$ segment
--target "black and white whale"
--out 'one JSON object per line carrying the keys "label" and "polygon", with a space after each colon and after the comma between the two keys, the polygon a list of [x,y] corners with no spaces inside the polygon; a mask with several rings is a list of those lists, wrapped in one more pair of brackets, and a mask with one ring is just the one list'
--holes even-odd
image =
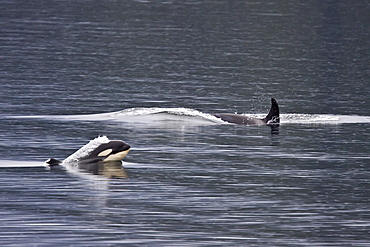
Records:
{"label": "black and white whale", "polygon": [[248,116],[246,116],[235,114],[224,113],[212,114],[216,117],[221,119],[226,122],[230,123],[246,125],[270,125],[274,127],[278,126],[280,122],[279,109],[277,102],[274,98],[271,98],[271,107],[269,112],[267,116],[263,119],[255,118]]}
{"label": "black and white whale", "polygon": [[105,136],[99,136],[88,143],[82,147],[74,153],[62,161],[54,158],[50,158],[44,162],[44,166],[51,168],[56,166],[75,167],[87,170],[95,169],[96,166],[101,164],[110,162],[111,163],[120,162],[127,155],[130,150],[130,146],[124,142],[119,140],[110,140]]}

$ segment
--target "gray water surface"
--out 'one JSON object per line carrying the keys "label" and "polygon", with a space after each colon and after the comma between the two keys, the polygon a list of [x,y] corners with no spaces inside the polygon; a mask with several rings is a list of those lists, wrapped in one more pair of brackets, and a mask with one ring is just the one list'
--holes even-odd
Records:
{"label": "gray water surface", "polygon": [[[369,3],[365,1],[303,1],[291,2],[257,1],[63,1],[1,1],[0,36],[0,108],[0,245],[5,246],[331,246],[370,246],[370,158],[369,57]],[[50,157],[63,159],[99,135],[126,141],[132,148],[124,162],[120,178],[114,179],[105,174],[97,175],[65,169],[46,170],[41,164]],[[266,115],[269,109],[271,96],[280,104],[281,124],[278,134],[272,134],[268,126],[239,126],[218,122],[209,114],[219,112]]]}

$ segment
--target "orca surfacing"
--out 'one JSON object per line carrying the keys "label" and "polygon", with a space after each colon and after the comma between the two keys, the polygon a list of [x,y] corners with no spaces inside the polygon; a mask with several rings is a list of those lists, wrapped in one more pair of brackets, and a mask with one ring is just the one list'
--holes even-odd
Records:
{"label": "orca surfacing", "polygon": [[92,164],[121,161],[128,153],[130,150],[130,146],[124,142],[119,140],[110,140],[105,136],[101,136],[92,140],[74,153],[62,161],[52,158],[45,161],[44,166],[51,168],[59,165],[63,166],[67,166],[71,165],[80,167],[82,168]]}
{"label": "orca surfacing", "polygon": [[261,119],[235,114],[223,113],[215,114],[213,115],[221,119],[226,122],[231,123],[245,125],[268,125],[276,127],[278,126],[280,122],[279,111],[279,107],[276,100],[273,98],[271,98],[271,108],[268,114],[265,118]]}

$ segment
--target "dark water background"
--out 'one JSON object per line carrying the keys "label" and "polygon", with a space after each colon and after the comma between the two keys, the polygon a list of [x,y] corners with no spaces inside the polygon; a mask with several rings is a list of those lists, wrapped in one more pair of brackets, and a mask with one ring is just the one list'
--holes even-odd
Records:
{"label": "dark water background", "polygon": [[[370,246],[370,241],[370,119],[369,94],[370,80],[370,5],[368,1],[62,1],[0,1],[0,108],[0,153],[0,245],[8,246],[260,246]],[[49,157],[64,158],[98,135],[124,140],[133,147],[124,164],[127,179],[109,179],[102,176],[72,173],[62,169],[48,171],[38,165]],[[267,114],[270,97],[277,98],[283,115],[279,134],[272,135],[268,127],[238,126],[217,123],[198,115],[215,112]],[[139,120],[121,112],[115,120],[103,114],[130,108],[141,113]],[[197,114],[181,115],[182,107],[198,110]],[[154,108],[173,108],[172,112],[150,113]],[[75,119],[63,118],[71,114]]]}

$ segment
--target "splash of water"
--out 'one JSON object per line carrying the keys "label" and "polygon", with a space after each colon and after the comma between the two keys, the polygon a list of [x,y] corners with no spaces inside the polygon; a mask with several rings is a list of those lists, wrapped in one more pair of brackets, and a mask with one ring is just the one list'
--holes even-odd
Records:
{"label": "splash of water", "polygon": [[72,164],[77,162],[79,160],[87,156],[100,145],[104,143],[108,143],[110,141],[108,137],[104,136],[100,136],[92,140],[88,143],[82,147],[74,153],[69,156],[64,160],[63,159],[62,165]]}

